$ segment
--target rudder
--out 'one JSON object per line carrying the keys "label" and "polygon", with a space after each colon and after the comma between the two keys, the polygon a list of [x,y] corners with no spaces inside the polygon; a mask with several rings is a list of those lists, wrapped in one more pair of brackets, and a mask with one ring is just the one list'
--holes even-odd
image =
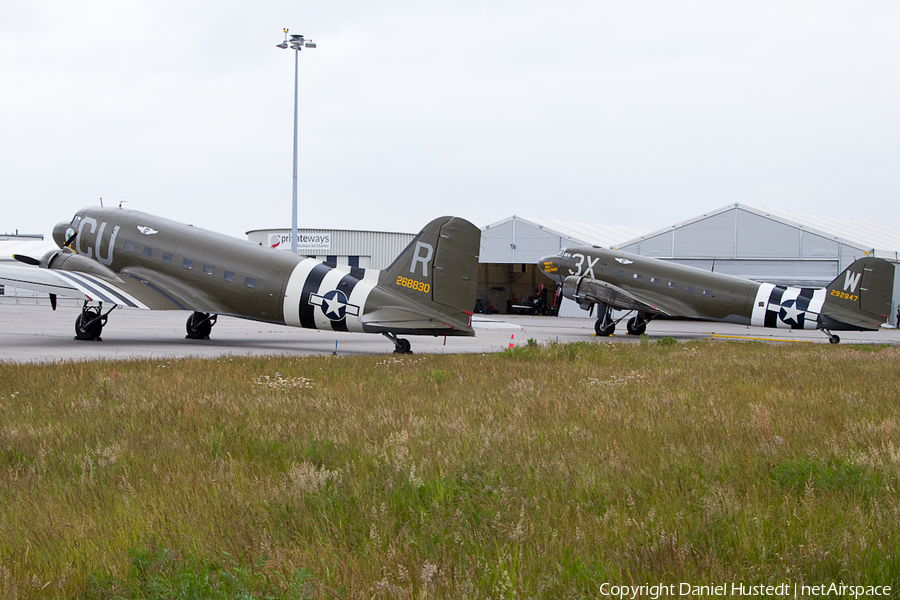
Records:
{"label": "rudder", "polygon": [[419,302],[426,300],[439,304],[453,311],[472,311],[475,304],[481,230],[463,218],[446,216],[434,220],[427,225],[422,230],[386,270],[385,284],[409,298]]}
{"label": "rudder", "polygon": [[876,330],[887,320],[892,308],[894,266],[885,260],[872,257],[865,257],[854,262],[826,288],[826,297],[821,313],[822,325],[829,329],[860,330]]}

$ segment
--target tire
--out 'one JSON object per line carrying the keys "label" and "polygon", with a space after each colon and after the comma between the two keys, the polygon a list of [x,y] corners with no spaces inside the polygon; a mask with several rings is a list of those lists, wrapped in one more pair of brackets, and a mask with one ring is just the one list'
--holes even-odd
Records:
{"label": "tire", "polygon": [[627,330],[630,335],[641,336],[646,330],[646,322],[638,322],[637,317],[632,317],[627,323]]}
{"label": "tire", "polygon": [[209,339],[209,335],[211,331],[212,324],[207,313],[195,312],[188,318],[186,325],[187,338],[192,339]]}
{"label": "tire", "polygon": [[96,320],[100,312],[90,309],[81,313],[76,319],[75,327],[76,339],[89,341],[99,339],[102,331],[102,324],[100,320]]}
{"label": "tire", "polygon": [[397,347],[394,353],[401,354],[412,354],[411,349],[411,343],[406,339],[397,339]]}
{"label": "tire", "polygon": [[602,327],[602,319],[597,319],[595,323],[595,332],[597,336],[604,337],[608,337],[614,334],[615,330],[615,323],[611,323],[605,328]]}

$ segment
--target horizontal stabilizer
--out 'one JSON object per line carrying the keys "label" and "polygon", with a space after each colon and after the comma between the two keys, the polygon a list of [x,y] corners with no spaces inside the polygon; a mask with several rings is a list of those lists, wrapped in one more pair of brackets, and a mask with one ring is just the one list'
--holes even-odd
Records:
{"label": "horizontal stabilizer", "polygon": [[436,334],[453,331],[459,335],[475,335],[464,323],[453,323],[451,318],[446,315],[430,315],[412,310],[404,307],[381,307],[359,318],[365,329],[372,332],[383,332],[406,333],[414,331],[419,332],[432,332]]}

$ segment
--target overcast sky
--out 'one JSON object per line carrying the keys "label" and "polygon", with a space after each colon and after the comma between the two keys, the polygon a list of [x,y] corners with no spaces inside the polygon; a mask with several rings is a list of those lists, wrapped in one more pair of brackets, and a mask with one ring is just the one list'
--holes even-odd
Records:
{"label": "overcast sky", "polygon": [[900,4],[893,2],[789,2],[521,0],[387,1],[350,0],[249,2],[0,0],[0,232],[44,233],[82,207],[100,203],[145,211],[241,237],[247,229],[290,227],[294,52],[277,48],[286,26],[319,45],[300,54],[299,184],[300,226],[416,232],[431,218],[452,213],[482,226],[515,214],[650,228],[664,227],[738,201],[752,206],[876,220],[900,228]]}

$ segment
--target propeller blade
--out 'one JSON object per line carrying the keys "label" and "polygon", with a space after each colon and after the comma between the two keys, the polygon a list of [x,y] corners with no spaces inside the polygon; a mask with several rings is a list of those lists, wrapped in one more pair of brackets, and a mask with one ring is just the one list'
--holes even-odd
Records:
{"label": "propeller blade", "polygon": [[49,294],[50,301],[52,309],[53,310],[55,311],[57,307],[57,295],[55,294]]}
{"label": "propeller blade", "polygon": [[63,247],[70,247],[71,245],[75,240],[77,236],[78,232],[76,231],[66,240]]}
{"label": "propeller blade", "polygon": [[13,254],[13,258],[16,260],[29,265],[38,266],[40,265],[40,261],[36,259],[26,255],[17,254]]}

